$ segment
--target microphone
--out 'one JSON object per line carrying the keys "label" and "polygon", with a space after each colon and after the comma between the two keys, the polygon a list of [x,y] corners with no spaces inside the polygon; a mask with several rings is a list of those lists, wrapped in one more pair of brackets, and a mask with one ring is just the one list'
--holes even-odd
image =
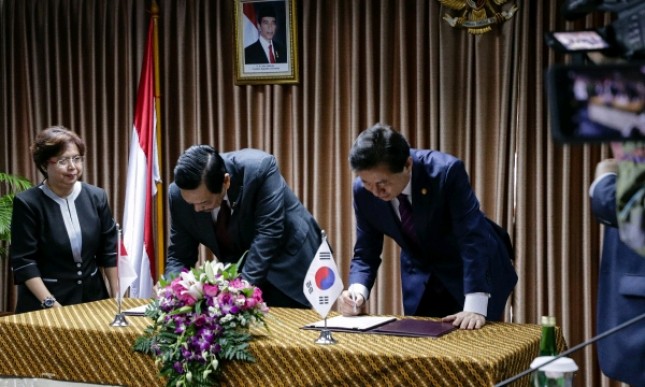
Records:
{"label": "microphone", "polygon": [[549,364],[558,359],[566,356],[583,348],[592,343],[608,336],[616,332],[634,324],[642,320],[645,320],[645,313],[642,314],[627,321],[613,328],[609,329],[602,333],[595,336],[590,339],[579,344],[561,353],[549,360],[541,364],[540,367],[534,369],[530,368],[495,385],[495,387],[500,387],[505,386],[515,381],[536,371],[546,365]]}

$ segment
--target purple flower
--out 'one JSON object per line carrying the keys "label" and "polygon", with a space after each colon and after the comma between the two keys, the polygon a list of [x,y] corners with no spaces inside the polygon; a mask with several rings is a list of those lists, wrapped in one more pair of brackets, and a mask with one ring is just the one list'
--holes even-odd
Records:
{"label": "purple flower", "polygon": [[251,297],[252,298],[246,298],[245,303],[244,305],[245,309],[253,309],[258,303],[258,302],[255,298]]}
{"label": "purple flower", "polygon": [[179,334],[181,334],[185,332],[187,327],[183,322],[180,323],[175,325],[174,333]]}
{"label": "purple flower", "polygon": [[203,314],[198,314],[200,315],[194,315],[193,318],[192,322],[196,327],[200,327],[206,324],[207,322],[207,316]]}
{"label": "purple flower", "polygon": [[243,289],[245,286],[244,280],[240,277],[238,277],[229,282],[229,287],[236,289]]}
{"label": "purple flower", "polygon": [[216,285],[208,284],[204,284],[203,287],[203,291],[206,297],[216,297],[219,292],[219,287]]}
{"label": "purple flower", "polygon": [[173,368],[177,373],[182,374],[184,373],[183,363],[179,361],[177,361],[173,364]]}
{"label": "purple flower", "polygon": [[210,348],[211,343],[203,337],[201,337],[197,339],[195,345],[198,349],[200,353]]}

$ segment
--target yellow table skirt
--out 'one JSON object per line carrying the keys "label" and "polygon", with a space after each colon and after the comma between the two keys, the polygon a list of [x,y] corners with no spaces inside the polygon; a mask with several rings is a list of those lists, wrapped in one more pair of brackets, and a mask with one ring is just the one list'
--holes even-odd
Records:
{"label": "yellow table skirt", "polygon": [[[313,310],[272,308],[267,318],[269,330],[255,328],[251,351],[257,359],[254,363],[236,361],[225,365],[222,384],[232,386],[283,385],[306,386],[426,386],[490,386],[527,369],[538,352],[541,326],[532,324],[489,323],[480,330],[458,330],[437,338],[414,338],[367,334],[333,332],[336,345],[319,345],[314,343],[320,332],[300,329],[304,325],[321,319]],[[113,299],[96,302],[9,316],[0,318],[0,375],[45,378],[91,383],[147,387],[164,384],[164,380],[158,378],[153,358],[133,351],[132,344],[150,322],[148,318],[128,316],[129,327],[114,327],[110,325],[116,313],[116,304]],[[123,309],[146,304],[146,299],[124,299]],[[565,342],[558,329],[558,345],[561,350],[565,348]],[[523,377],[515,385],[528,385],[528,377]]]}

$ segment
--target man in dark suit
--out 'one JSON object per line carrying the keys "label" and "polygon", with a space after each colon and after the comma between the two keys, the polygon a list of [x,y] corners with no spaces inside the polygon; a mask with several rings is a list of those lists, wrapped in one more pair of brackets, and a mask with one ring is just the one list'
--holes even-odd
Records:
{"label": "man in dark suit", "polygon": [[[597,328],[599,333],[604,332],[622,323],[645,313],[645,259],[621,241],[618,230],[616,204],[616,187],[618,163],[615,159],[607,159],[598,164],[596,171],[596,178],[590,189],[592,211],[598,220],[605,225],[598,292]],[[645,386],[645,321],[642,320],[632,326],[622,329],[598,341],[597,346],[600,366],[604,374],[611,378],[635,386]]]}
{"label": "man in dark suit", "polygon": [[166,265],[166,276],[196,265],[200,243],[208,247],[221,262],[237,262],[247,251],[240,274],[252,284],[259,286],[268,305],[275,306],[308,308],[309,304],[302,290],[305,275],[321,242],[321,230],[313,217],[305,208],[286,183],[273,156],[259,150],[247,149],[226,153],[219,153],[212,147],[205,145],[197,145],[191,147],[180,156],[174,171],[175,181],[170,185],[168,194],[171,217],[170,240]]}
{"label": "man in dark suit", "polygon": [[350,315],[359,313],[375,281],[381,257],[384,235],[392,237],[401,247],[401,277],[405,315],[442,317],[463,329],[477,329],[484,325],[486,320],[501,320],[507,300],[518,279],[512,264],[512,247],[507,233],[497,225],[486,218],[479,208],[479,203],[471,187],[463,163],[455,157],[437,151],[411,149],[403,136],[388,126],[378,124],[361,133],[353,145],[350,155],[350,163],[357,176],[353,188],[357,238],[349,276],[350,288],[341,294],[340,303],[342,314]]}
{"label": "man in dark suit", "polygon": [[269,5],[260,5],[256,7],[257,13],[257,21],[256,25],[259,33],[259,37],[257,41],[245,48],[245,64],[287,63],[287,53],[284,45],[274,39],[275,34],[278,27],[277,25],[275,12],[273,7]]}

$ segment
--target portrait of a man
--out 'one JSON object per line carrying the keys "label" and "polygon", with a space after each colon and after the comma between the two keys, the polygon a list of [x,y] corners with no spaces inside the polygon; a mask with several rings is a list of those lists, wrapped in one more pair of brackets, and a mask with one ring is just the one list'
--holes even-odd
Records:
{"label": "portrait of a man", "polygon": [[295,0],[235,0],[235,39],[236,53],[235,58],[236,78],[235,83],[239,85],[246,84],[295,84],[299,82],[298,71],[297,25]]}
{"label": "portrait of a man", "polygon": [[281,27],[276,13],[276,9],[272,3],[275,2],[267,2],[263,3],[259,3],[254,6],[255,10],[255,26],[258,32],[258,37],[255,42],[245,47],[244,52],[244,56],[245,64],[287,63],[288,55],[285,44],[278,39],[279,31]]}

